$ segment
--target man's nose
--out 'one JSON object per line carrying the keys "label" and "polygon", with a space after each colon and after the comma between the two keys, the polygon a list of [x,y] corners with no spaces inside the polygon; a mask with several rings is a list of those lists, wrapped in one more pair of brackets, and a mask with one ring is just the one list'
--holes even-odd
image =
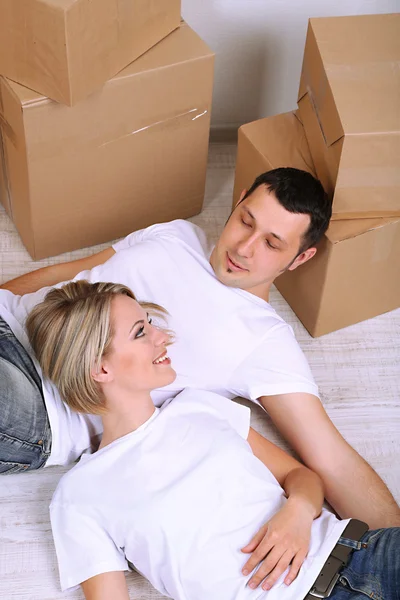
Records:
{"label": "man's nose", "polygon": [[240,256],[247,257],[252,257],[254,253],[256,241],[256,239],[254,235],[248,235],[240,241],[237,247],[237,251]]}

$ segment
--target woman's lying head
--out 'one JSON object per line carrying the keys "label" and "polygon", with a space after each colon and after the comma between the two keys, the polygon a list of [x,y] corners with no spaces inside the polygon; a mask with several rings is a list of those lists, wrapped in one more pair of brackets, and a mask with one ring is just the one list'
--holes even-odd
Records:
{"label": "woman's lying head", "polygon": [[151,316],[165,316],[166,312],[162,307],[151,303],[137,302],[131,290],[124,285],[100,282],[92,284],[86,281],[74,281],[58,289],[52,289],[40,303],[29,314],[26,325],[29,339],[44,375],[57,386],[62,398],[73,410],[84,413],[101,414],[107,410],[108,391],[135,393],[147,392],[171,383],[176,376],[167,357],[166,348],[171,342],[170,332],[151,324]]}

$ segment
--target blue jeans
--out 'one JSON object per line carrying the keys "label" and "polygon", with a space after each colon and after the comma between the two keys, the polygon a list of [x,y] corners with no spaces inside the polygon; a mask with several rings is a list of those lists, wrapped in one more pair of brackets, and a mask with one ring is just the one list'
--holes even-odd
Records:
{"label": "blue jeans", "polygon": [[335,586],[328,600],[365,600],[369,598],[376,600],[400,600],[400,528],[389,528],[369,531],[357,542],[341,538],[340,542],[355,548],[346,567],[342,570],[339,581]]}
{"label": "blue jeans", "polygon": [[0,316],[0,474],[7,474],[38,469],[44,466],[50,454],[51,446],[51,431],[43,395],[41,380],[31,359],[6,322]]}

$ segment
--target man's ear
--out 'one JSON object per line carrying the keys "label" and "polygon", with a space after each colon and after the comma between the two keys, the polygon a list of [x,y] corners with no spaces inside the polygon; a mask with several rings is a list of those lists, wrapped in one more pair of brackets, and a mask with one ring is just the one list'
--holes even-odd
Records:
{"label": "man's ear", "polygon": [[102,361],[98,369],[97,369],[96,365],[92,370],[91,373],[92,378],[99,383],[106,383],[111,382],[113,378],[111,370],[108,367],[107,363],[104,361]]}
{"label": "man's ear", "polygon": [[303,264],[315,256],[317,249],[316,247],[311,247],[298,255],[291,265],[288,269],[289,270],[293,270],[297,268],[299,266]]}
{"label": "man's ear", "polygon": [[235,207],[235,209],[238,205],[243,199],[247,192],[247,190],[245,189],[243,189],[240,196],[238,201],[236,202]]}

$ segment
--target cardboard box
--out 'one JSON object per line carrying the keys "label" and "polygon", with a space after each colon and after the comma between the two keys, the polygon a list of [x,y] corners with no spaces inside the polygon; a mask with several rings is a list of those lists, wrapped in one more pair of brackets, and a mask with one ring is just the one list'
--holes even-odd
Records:
{"label": "cardboard box", "polygon": [[[388,219],[366,219],[333,221],[319,245],[316,256],[293,271],[286,271],[274,283],[312,336],[316,337],[400,307],[400,218]],[[289,166],[302,169],[313,173],[313,165],[302,125],[295,113],[286,113],[244,125],[239,130],[238,154],[235,179],[233,206],[237,202],[243,189],[248,189],[259,174],[268,170],[282,166]]]}
{"label": "cardboard box", "polygon": [[58,104],[7,79],[0,78],[0,113],[12,217],[23,241],[31,256],[37,259],[114,239],[156,222],[189,217],[201,211],[205,187],[213,77],[214,54],[188,25],[182,26],[108,82],[102,89],[72,108]]}
{"label": "cardboard box", "polygon": [[71,106],[100,87],[108,80],[179,26],[180,22],[180,0],[0,0],[0,74],[53,99]]}
{"label": "cardboard box", "polygon": [[381,216],[400,216],[400,73],[398,66],[400,59],[400,14],[309,19],[308,30],[298,100],[300,116],[303,123],[317,173],[327,191],[333,198],[333,219],[340,219]]}
{"label": "cardboard box", "polygon": [[276,286],[311,335],[317,337],[373,317],[400,307],[400,218],[394,219],[365,219],[333,221],[318,248],[316,256],[293,271],[287,271],[274,282]]}
{"label": "cardboard box", "polygon": [[315,175],[313,163],[303,128],[298,115],[298,111],[280,114],[249,123],[240,127],[238,133],[238,144],[236,169],[233,198],[233,208],[239,200],[242,191],[249,188],[257,176],[262,173],[275,168],[288,166],[304,170]]}

